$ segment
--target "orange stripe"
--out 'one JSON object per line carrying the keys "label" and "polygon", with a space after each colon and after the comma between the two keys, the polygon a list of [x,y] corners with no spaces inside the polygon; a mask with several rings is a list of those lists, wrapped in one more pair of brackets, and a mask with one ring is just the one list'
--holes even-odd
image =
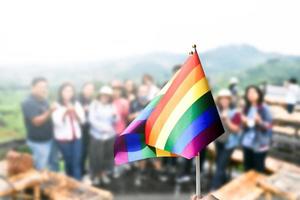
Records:
{"label": "orange stripe", "polygon": [[160,113],[160,114],[153,125],[149,137],[149,145],[155,145],[156,140],[162,128],[170,115],[180,101],[190,89],[191,87],[204,77],[204,73],[200,65],[196,66],[191,72],[177,89],[172,97],[165,106]]}
{"label": "orange stripe", "polygon": [[175,92],[180,85],[185,79],[192,70],[199,65],[200,61],[198,56],[196,53],[191,56],[190,56],[182,67],[180,71],[162,98],[150,116],[147,121],[145,130],[146,134],[146,143],[148,143],[152,127],[159,115],[164,107],[172,97]]}

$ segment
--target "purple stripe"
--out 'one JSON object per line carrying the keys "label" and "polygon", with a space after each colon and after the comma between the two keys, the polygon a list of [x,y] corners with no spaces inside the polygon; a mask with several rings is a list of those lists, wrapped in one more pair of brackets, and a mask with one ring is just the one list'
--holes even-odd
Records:
{"label": "purple stripe", "polygon": [[217,120],[219,119],[219,115],[217,110],[215,106],[213,106],[209,108],[191,123],[189,127],[185,130],[177,140],[175,144],[172,149],[172,153],[173,153],[181,155],[182,152],[185,148],[200,132],[204,130]]}
{"label": "purple stripe", "polygon": [[116,165],[120,165],[123,164],[128,163],[128,153],[126,152],[117,152],[115,155],[115,156],[114,160]]}
{"label": "purple stripe", "polygon": [[[152,112],[153,111],[153,107],[147,106],[138,116],[135,120],[130,123],[129,126],[119,135],[123,135],[128,134],[134,132],[138,132],[137,130],[144,126],[149,116]],[[145,130],[145,129],[143,129],[142,131],[144,134]]]}
{"label": "purple stripe", "polygon": [[129,162],[128,161],[127,147],[126,142],[124,137],[117,137],[114,145],[114,156],[115,164],[118,165],[125,163]]}
{"label": "purple stripe", "polygon": [[195,138],[189,143],[181,154],[181,156],[182,156],[188,159],[195,157],[198,153],[199,152],[206,147],[209,143],[213,141],[222,134],[224,133],[224,130],[222,124],[220,120],[218,120],[218,121],[214,123],[209,127],[202,132],[198,134],[196,138]]}
{"label": "purple stripe", "polygon": [[146,122],[146,120],[134,120],[120,135],[120,136],[133,133],[138,132],[140,131],[136,131],[140,129],[143,127],[144,127],[144,126]]}

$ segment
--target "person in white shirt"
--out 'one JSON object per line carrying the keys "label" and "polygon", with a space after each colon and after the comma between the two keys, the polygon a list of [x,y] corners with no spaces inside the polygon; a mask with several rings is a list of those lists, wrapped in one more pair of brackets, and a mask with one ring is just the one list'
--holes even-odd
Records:
{"label": "person in white shirt", "polygon": [[286,99],[287,108],[288,113],[293,113],[294,109],[295,106],[299,98],[299,87],[297,83],[297,79],[293,78],[291,78],[288,82],[286,86],[287,90]]}
{"label": "person in white shirt", "polygon": [[62,154],[64,160],[65,166],[65,171],[67,175],[80,180],[82,176],[80,163],[81,159],[82,145],[81,137],[82,137],[81,129],[80,125],[85,122],[85,113],[83,108],[79,102],[75,100],[75,91],[74,86],[70,83],[64,83],[59,90],[57,106],[55,111],[53,112],[52,117],[54,128],[54,137]]}
{"label": "person in white shirt", "polygon": [[90,136],[89,158],[91,177],[93,181],[96,186],[101,181],[105,184],[111,183],[108,174],[113,172],[113,158],[114,160],[113,152],[113,148],[116,135],[115,124],[117,120],[117,114],[116,110],[114,106],[112,97],[113,93],[112,88],[108,86],[103,86],[100,90],[97,99],[92,102],[89,109]]}

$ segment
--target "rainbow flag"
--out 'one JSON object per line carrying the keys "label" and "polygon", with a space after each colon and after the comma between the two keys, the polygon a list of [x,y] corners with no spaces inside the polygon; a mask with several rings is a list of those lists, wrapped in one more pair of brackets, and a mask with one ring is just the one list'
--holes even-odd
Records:
{"label": "rainbow flag", "polygon": [[130,162],[148,158],[161,157],[171,157],[176,156],[169,152],[158,149],[150,146],[145,143],[145,125],[147,120],[155,107],[168,89],[174,78],[174,76],[163,88],[155,98],[143,109],[139,115],[135,120],[131,122],[129,126],[116,138],[114,150],[115,158],[115,164],[119,165]]}
{"label": "rainbow flag", "polygon": [[157,157],[180,156],[190,159],[194,157],[206,146],[212,141],[222,134],[224,130],[215,104],[197,52],[195,51],[187,60],[182,67],[166,85],[160,92],[156,98],[152,100],[149,104],[116,140],[115,145],[115,164],[121,164],[147,158]]}

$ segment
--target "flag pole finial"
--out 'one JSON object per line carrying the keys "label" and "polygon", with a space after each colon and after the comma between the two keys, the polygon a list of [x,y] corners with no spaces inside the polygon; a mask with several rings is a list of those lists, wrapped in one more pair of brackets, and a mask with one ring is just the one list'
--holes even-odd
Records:
{"label": "flag pole finial", "polygon": [[193,44],[192,47],[196,53],[196,44]]}
{"label": "flag pole finial", "polygon": [[193,44],[192,47],[193,48],[195,53],[197,52],[196,45],[197,44]]}

